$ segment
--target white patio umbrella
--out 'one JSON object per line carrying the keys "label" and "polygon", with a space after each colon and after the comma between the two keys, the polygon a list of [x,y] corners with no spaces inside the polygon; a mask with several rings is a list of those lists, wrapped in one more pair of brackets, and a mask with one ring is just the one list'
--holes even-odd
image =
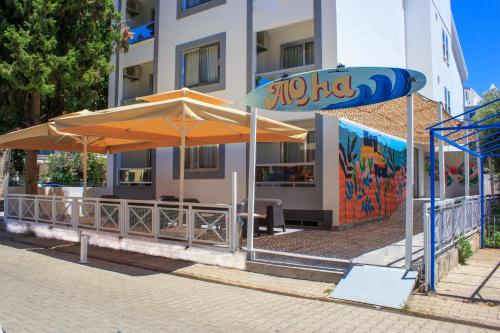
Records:
{"label": "white patio umbrella", "polygon": [[[86,196],[87,188],[87,153],[91,152],[104,154],[158,147],[160,143],[135,140],[97,136],[77,135],[59,131],[56,127],[54,121],[11,132],[0,136],[0,148],[6,149],[45,150],[53,150],[71,152],[82,152],[83,178],[84,196]],[[91,113],[89,110],[84,112],[74,113],[79,115]]]}
{"label": "white patio umbrella", "polygon": [[[145,140],[160,143],[163,147],[171,146],[180,147],[180,170],[179,199],[181,206],[184,199],[184,179],[185,147],[213,144],[245,143],[250,141],[250,114],[240,110],[223,106],[227,101],[187,89],[180,90],[139,98],[146,102],[113,108],[92,113],[61,118],[55,120],[57,128],[65,132],[81,135],[98,136],[104,135],[124,139]],[[307,130],[264,117],[258,117],[256,121],[256,139],[260,142],[304,142],[307,135]]]}

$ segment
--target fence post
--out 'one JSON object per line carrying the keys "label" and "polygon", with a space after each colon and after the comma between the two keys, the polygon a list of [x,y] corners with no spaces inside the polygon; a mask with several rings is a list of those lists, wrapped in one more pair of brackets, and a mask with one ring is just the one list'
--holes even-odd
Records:
{"label": "fence post", "polygon": [[128,224],[127,213],[128,207],[127,202],[126,200],[122,200],[120,201],[119,210],[119,219],[120,233],[122,237],[126,237],[128,230]]}
{"label": "fence post", "polygon": [[159,229],[159,215],[158,204],[159,203],[155,202],[153,207],[152,216],[152,228],[154,239],[158,239]]}
{"label": "fence post", "polygon": [[[191,205],[188,205],[188,209],[186,215],[186,223],[188,234],[188,246],[191,246],[193,241],[194,235],[194,219],[195,219],[193,210]],[[182,210],[180,210],[184,215],[184,206],[182,206]],[[180,216],[179,219],[181,221],[183,220],[183,216]]]}
{"label": "fence post", "polygon": [[230,249],[232,252],[236,252],[238,245],[238,238],[237,207],[237,172],[232,172],[232,196],[230,224]]}
{"label": "fence post", "polygon": [[35,196],[34,201],[34,219],[36,223],[38,223],[39,213],[39,209],[38,196]]}
{"label": "fence post", "polygon": [[463,222],[462,234],[465,235],[466,233],[466,226],[467,220],[466,215],[467,203],[468,199],[469,198],[465,197],[463,203],[463,214],[462,218]]}
{"label": "fence post", "polygon": [[22,219],[22,198],[24,197],[20,196],[18,198],[18,220],[21,221]]}
{"label": "fence post", "polygon": [[95,201],[95,215],[96,231],[100,231],[101,217],[101,210],[100,201],[101,200],[97,199]]}
{"label": "fence post", "polygon": [[430,244],[430,234],[429,236],[430,228],[430,219],[429,212],[430,208],[428,203],[426,203],[423,208],[424,238],[424,256],[425,278],[425,283],[427,288],[429,288],[431,279],[430,276],[431,269],[430,260],[430,247],[427,245]]}
{"label": "fence post", "polygon": [[78,198],[74,197],[76,198],[72,198],[72,225],[74,229],[74,230],[78,230],[79,218],[79,207]]}
{"label": "fence post", "polygon": [[57,213],[56,208],[57,208],[55,196],[54,194],[52,197],[51,205],[52,203],[52,224],[55,225],[56,223],[57,217]]}

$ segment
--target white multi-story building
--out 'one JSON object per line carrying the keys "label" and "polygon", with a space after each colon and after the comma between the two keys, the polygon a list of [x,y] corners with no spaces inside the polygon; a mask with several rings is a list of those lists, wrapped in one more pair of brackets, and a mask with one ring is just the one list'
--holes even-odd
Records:
{"label": "white multi-story building", "polygon": [[[450,114],[462,114],[464,106],[463,83],[467,78],[467,72],[450,6],[450,0],[117,0],[117,5],[134,35],[128,52],[116,54],[113,59],[116,70],[110,75],[109,106],[117,106],[134,97],[186,87],[233,101],[235,107],[244,110],[243,97],[261,82],[312,69],[337,67],[340,63],[346,66],[384,66],[408,68],[424,72],[428,82],[421,92],[424,96],[443,103]],[[328,220],[332,209],[325,202],[325,185],[331,177],[318,162],[326,160],[321,143],[327,132],[320,116],[310,112],[298,113],[263,112],[266,116],[291,122],[312,131],[308,142],[301,146],[273,145],[260,144],[257,163],[262,166],[279,165],[293,169],[298,166],[315,168],[316,182],[314,186],[285,181],[277,185],[258,184],[257,196],[283,198],[288,212],[295,211],[300,220]],[[117,195],[150,198],[176,193],[178,186],[178,149],[163,148],[150,151],[129,153],[110,158],[109,183]],[[191,148],[187,155],[186,194],[205,202],[230,202],[230,175],[233,170],[239,173],[239,197],[246,197],[247,146],[242,143],[233,145]]]}

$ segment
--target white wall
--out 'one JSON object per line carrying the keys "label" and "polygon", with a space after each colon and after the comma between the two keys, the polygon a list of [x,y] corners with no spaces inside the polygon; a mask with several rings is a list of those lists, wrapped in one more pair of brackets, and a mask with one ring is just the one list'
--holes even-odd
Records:
{"label": "white wall", "polygon": [[406,57],[406,68],[416,70],[422,72],[427,77],[427,83],[420,92],[427,98],[434,99],[433,87],[436,83],[436,79],[433,75],[431,52],[431,45],[432,41],[430,38],[431,33],[430,22],[430,1],[426,0],[422,1],[404,0],[405,15]]}
{"label": "white wall", "polygon": [[273,71],[281,69],[281,46],[284,44],[301,40],[314,38],[314,21],[311,20],[306,21],[266,31],[267,37],[267,42],[268,50],[260,53],[257,56],[257,73]]}
{"label": "white wall", "polygon": [[[253,0],[253,25],[254,31],[266,30],[284,26],[311,19],[313,18],[313,0]],[[238,0],[242,2],[247,2],[243,0]]]}
{"label": "white wall", "polygon": [[150,76],[153,72],[153,63],[151,62],[140,64],[141,68],[141,74],[139,80],[132,80],[125,77],[123,80],[123,93],[122,97],[124,100],[142,96],[149,95],[150,93]]}
{"label": "white wall", "polygon": [[126,67],[134,65],[153,61],[154,55],[154,38],[151,38],[144,41],[134,44],[130,45],[129,50],[125,53],[121,53],[120,64],[122,67]]}
{"label": "white wall", "polygon": [[322,183],[323,181],[322,192],[323,210],[332,210],[332,225],[337,226],[339,225],[339,160],[339,123],[337,117],[325,116],[323,118],[323,143],[322,147],[323,153],[323,168]]}
{"label": "white wall", "polygon": [[[427,84],[422,90],[423,95],[434,100],[444,102],[444,87],[450,90],[451,104],[451,114],[455,115],[463,112],[463,84],[460,77],[456,61],[453,54],[452,48],[451,25],[452,16],[450,4],[450,0],[431,0],[419,1],[405,0],[405,7],[407,55],[407,68],[419,70],[425,74],[427,78]],[[442,32],[443,28],[448,36],[448,41],[449,65],[443,60],[442,46]]]}
{"label": "white wall", "polygon": [[[209,94],[233,101],[233,107],[243,110],[247,109],[242,101],[247,92],[246,87],[247,51],[246,42],[246,31],[247,5],[246,1],[228,1],[224,4],[177,20],[177,1],[162,1],[159,10],[160,19],[159,26],[159,54],[157,82],[158,92],[168,91],[175,89],[176,46],[188,42],[226,32],[226,65],[225,90],[213,92]],[[240,198],[246,197],[246,150],[244,144],[226,145],[225,152],[226,161],[225,168],[225,179],[185,179],[185,197],[194,197],[202,201],[212,203],[222,202],[229,203],[231,199],[231,176],[232,170],[238,172],[238,194]],[[172,179],[172,149],[160,150],[157,156],[157,195],[168,194],[178,195],[178,181]]]}
{"label": "white wall", "polygon": [[401,0],[386,0],[382,1],[364,0],[336,0],[338,52],[338,62],[342,63],[347,66],[382,66],[405,67],[405,48],[404,17],[403,5]]}

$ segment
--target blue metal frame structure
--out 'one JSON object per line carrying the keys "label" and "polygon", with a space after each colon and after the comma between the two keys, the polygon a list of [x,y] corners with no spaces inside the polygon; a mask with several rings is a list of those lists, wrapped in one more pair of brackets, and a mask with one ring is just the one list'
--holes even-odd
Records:
{"label": "blue metal frame structure", "polygon": [[[480,239],[481,248],[483,248],[485,240],[484,217],[484,159],[491,157],[500,157],[500,121],[500,98],[477,107],[461,114],[435,124],[427,128],[430,133],[430,184],[434,183],[436,173],[435,168],[435,139],[442,140],[446,143],[454,147],[479,159],[480,161],[480,216],[481,220],[480,229],[481,234]],[[435,290],[435,246],[436,242],[435,221],[436,217],[435,210],[435,188],[431,185],[430,188],[431,192],[430,231],[430,243],[425,246],[430,246],[431,262],[431,274],[430,289]],[[485,107],[494,104],[498,107],[498,111],[493,114],[478,120],[472,121],[460,126],[452,126],[451,120],[459,120],[463,117],[465,119],[472,113]],[[468,130],[472,132],[453,140],[450,136],[463,130]],[[459,143],[465,139],[474,135],[477,137],[473,141],[465,143]],[[495,120],[497,121],[492,124],[484,124],[485,122]],[[493,131],[485,135],[480,135],[488,130]],[[496,136],[499,137],[486,142],[484,141]],[[485,142],[481,145],[481,141]]]}

